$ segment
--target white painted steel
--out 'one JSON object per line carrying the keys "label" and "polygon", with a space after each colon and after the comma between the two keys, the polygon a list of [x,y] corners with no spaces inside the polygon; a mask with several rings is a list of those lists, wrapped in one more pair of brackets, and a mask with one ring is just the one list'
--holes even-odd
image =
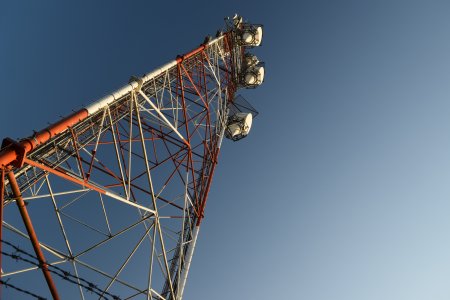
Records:
{"label": "white painted steel", "polygon": [[114,101],[118,99],[132,91],[134,89],[138,87],[138,83],[134,81],[124,86],[118,90],[107,96],[106,96],[91,104],[86,107],[87,110],[89,115],[90,115],[105,107]]}
{"label": "white painted steel", "polygon": [[[225,134],[225,126],[223,126],[221,132],[218,143],[218,149],[220,150],[222,144],[223,138]],[[227,114],[228,116],[228,112],[227,110]]]}
{"label": "white painted steel", "polygon": [[[200,227],[200,224],[199,226],[195,226],[193,230],[192,231],[192,237],[191,241],[188,245],[188,250],[185,257],[185,264],[183,269],[181,273],[180,280],[178,285],[177,294],[177,300],[182,300],[183,293],[184,289],[187,279],[194,252],[199,231]],[[220,150],[225,132],[225,126],[223,126],[219,138],[217,149]],[[228,110],[227,113],[228,115]]]}
{"label": "white painted steel", "polygon": [[185,144],[189,144],[187,140],[183,137],[170,121],[164,116],[156,105],[141,91],[139,91],[140,95],[147,101],[158,114],[159,116],[166,124],[168,126],[183,140]]}
{"label": "white painted steel", "polygon": [[[100,99],[92,103],[86,107],[89,115],[90,115],[105,107],[110,104],[139,87],[139,82],[133,81],[126,85],[111,94]],[[144,84],[164,72],[168,70],[177,65],[177,60],[173,60],[168,63],[148,73],[142,77],[143,83]],[[208,47],[224,38],[221,36],[210,41],[207,45]]]}
{"label": "white painted steel", "polygon": [[155,210],[152,210],[146,207],[133,202],[122,197],[116,194],[106,190],[105,195],[122,202],[129,205],[143,210],[149,212],[153,214],[156,214]]}
{"label": "white painted steel", "polygon": [[[181,243],[177,242],[161,220],[173,218],[178,223],[179,219],[163,211],[164,216],[159,215],[161,211],[156,205],[156,200],[167,185],[163,185],[157,194],[153,189],[150,174],[150,161],[145,148],[146,140],[142,131],[142,125],[140,119],[143,114],[153,121],[157,121],[173,130],[172,136],[178,136],[186,143],[186,138],[176,129],[179,127],[177,115],[180,109],[178,95],[172,95],[170,85],[176,75],[177,61],[173,60],[138,79],[127,84],[110,94],[92,103],[85,107],[89,115],[97,114],[101,119],[96,120],[96,128],[91,133],[91,143],[82,145],[73,139],[73,145],[79,145],[81,151],[91,159],[93,163],[100,164],[102,156],[97,156],[88,148],[93,146],[95,152],[102,147],[98,147],[101,135],[109,129],[112,133],[111,138],[115,148],[110,147],[118,163],[117,167],[120,172],[121,184],[124,190],[123,196],[113,191],[119,192],[120,184],[115,191],[101,185],[99,181],[91,184],[101,190],[98,195],[105,224],[99,224],[100,228],[108,227],[107,233],[62,211],[67,207],[80,201],[90,189],[81,189],[53,192],[49,180],[52,176],[46,176],[48,188],[40,190],[44,182],[37,188],[28,190],[27,199],[50,198],[59,226],[65,246],[64,252],[40,243],[42,248],[62,260],[51,264],[57,264],[66,262],[72,264],[77,280],[81,300],[85,298],[77,268],[81,266],[97,274],[109,279],[109,283],[104,289],[105,294],[111,286],[118,283],[141,294],[146,292],[145,288],[137,288],[122,277],[122,271],[139,246],[134,246],[131,253],[119,267],[115,273],[103,271],[102,267],[97,267],[97,262],[92,261],[93,265],[81,259],[86,259],[88,253],[94,250],[108,248],[102,246],[110,242],[114,238],[127,232],[139,224],[143,224],[146,230],[145,234],[141,237],[141,241],[147,236],[151,244],[151,260],[149,268],[148,291],[147,299],[166,299],[152,288],[152,276],[164,276],[170,287],[170,294],[166,294],[172,299],[181,299],[183,294],[194,252],[199,231],[199,226],[195,226],[191,221],[182,222],[182,230]],[[216,101],[218,106],[212,105],[217,120],[210,128],[220,129],[218,148],[221,146],[228,117],[228,112],[226,108],[226,101],[227,94],[221,85],[222,63],[228,67],[230,53],[225,53],[224,45],[220,42],[224,37],[223,35],[212,40],[206,44],[204,52],[208,58],[205,62],[205,70],[217,86],[209,88],[208,93],[209,103]],[[149,178],[150,192],[152,196],[153,207],[133,202],[130,195],[132,174],[131,169],[132,161],[131,157],[132,147],[139,135],[133,133],[132,129],[138,127],[143,151],[146,172]],[[73,253],[72,243],[66,235],[65,218],[107,237],[95,243],[78,253]],[[116,217],[103,202],[108,197],[113,202],[118,201],[138,210],[140,217],[139,221],[119,230],[111,229],[109,221],[110,215]],[[119,101],[131,101],[129,114],[131,120],[135,113],[139,124],[135,125],[130,121],[128,132],[129,138],[123,137],[123,142],[119,132],[112,130],[114,125],[109,106]],[[177,272],[180,286],[172,287],[175,282],[172,278],[168,255],[172,255],[174,249],[172,245],[176,242],[181,252]],[[159,80],[164,80],[165,93],[148,95],[141,91],[142,84],[149,86],[155,84],[155,90]],[[189,173],[187,172],[185,190],[185,204],[183,210],[183,219],[188,218],[189,208],[195,206],[188,192]],[[125,163],[126,157],[121,158],[119,146],[121,142],[128,143],[127,149],[129,153],[128,168]],[[20,237],[29,239],[28,235],[11,226],[3,226]],[[137,101],[137,96],[145,98],[151,108],[147,109]],[[164,107],[163,99],[169,95],[172,107]],[[35,267],[12,272],[17,273],[23,273],[39,268]],[[81,169],[79,174],[68,173],[72,178],[81,179]],[[174,111],[173,121],[165,116],[170,114],[170,110]],[[17,174],[27,173],[28,165],[24,169],[18,170]],[[198,48],[194,60],[200,57],[204,53],[198,53]],[[67,199],[71,201],[57,205],[62,200]],[[153,270],[153,265],[157,266],[159,262],[160,269]],[[141,167],[134,163],[133,170]],[[57,167],[65,160],[60,160]],[[152,227],[154,234],[149,234]],[[185,226],[189,226],[189,230],[185,230]],[[15,201],[8,198],[9,202]],[[188,231],[189,235],[183,236]],[[69,167],[68,171],[73,170]]]}
{"label": "white painted steel", "polygon": [[[51,247],[46,245],[41,242],[39,242],[39,246],[43,249],[47,251],[52,254],[61,259],[67,259],[67,258],[64,254],[57,250]],[[3,227],[29,240],[31,240],[30,239],[29,235],[21,231],[8,223],[4,221],[2,223]]]}
{"label": "white painted steel", "polygon": [[186,282],[192,259],[195,248],[200,226],[195,226],[195,227],[192,232],[192,237],[191,241],[188,246],[188,250],[186,255],[185,258],[185,264],[181,274],[177,292],[177,300],[181,300]]}

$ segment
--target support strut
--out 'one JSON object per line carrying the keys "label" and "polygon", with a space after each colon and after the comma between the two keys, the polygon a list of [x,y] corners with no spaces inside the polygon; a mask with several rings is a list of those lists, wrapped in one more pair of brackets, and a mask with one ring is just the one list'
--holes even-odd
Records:
{"label": "support strut", "polygon": [[44,276],[52,296],[54,300],[60,300],[57,290],[50,272],[48,269],[48,265],[46,261],[43,253],[40,247],[39,242],[30,218],[23,199],[18,185],[14,174],[11,170],[8,175],[9,182],[22,218],[30,239]]}

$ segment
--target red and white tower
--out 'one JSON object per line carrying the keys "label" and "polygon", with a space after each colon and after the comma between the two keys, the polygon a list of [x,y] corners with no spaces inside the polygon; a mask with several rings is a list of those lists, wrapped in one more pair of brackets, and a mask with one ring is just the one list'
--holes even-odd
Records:
{"label": "red and white tower", "polygon": [[237,89],[258,87],[264,79],[264,65],[248,50],[261,44],[262,26],[244,22],[240,16],[226,19],[226,29],[190,52],[141,77],[132,77],[128,84],[107,96],[68,116],[27,138],[17,141],[5,138],[0,151],[1,241],[1,274],[2,292],[5,299],[26,299],[51,297],[57,299],[181,299],[191,263],[223,137],[236,141],[243,138],[249,133],[256,111],[241,97],[236,95]]}

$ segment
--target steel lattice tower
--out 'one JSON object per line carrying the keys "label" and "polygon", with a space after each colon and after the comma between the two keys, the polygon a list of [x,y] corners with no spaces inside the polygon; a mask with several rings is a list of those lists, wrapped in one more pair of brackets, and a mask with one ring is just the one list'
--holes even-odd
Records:
{"label": "steel lattice tower", "polygon": [[262,84],[265,68],[248,50],[261,44],[263,26],[245,23],[240,16],[226,19],[226,29],[214,38],[208,38],[196,49],[141,77],[132,77],[127,85],[113,93],[68,116],[27,138],[17,141],[5,138],[0,151],[1,181],[1,240],[2,262],[1,281],[4,294],[17,295],[17,299],[47,297],[51,296],[55,299],[181,299],[195,247],[223,137],[238,140],[248,135],[256,111],[235,93],[241,88],[252,88]]}

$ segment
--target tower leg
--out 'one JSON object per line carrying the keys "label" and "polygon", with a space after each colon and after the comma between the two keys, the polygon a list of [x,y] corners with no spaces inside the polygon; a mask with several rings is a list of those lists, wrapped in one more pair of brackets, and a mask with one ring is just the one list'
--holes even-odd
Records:
{"label": "tower leg", "polygon": [[189,270],[191,264],[194,251],[199,231],[200,226],[195,226],[192,237],[185,259],[185,266],[181,274],[181,279],[179,283],[177,294],[177,300],[181,300],[183,295],[184,289],[186,283]]}
{"label": "tower leg", "polygon": [[43,253],[40,247],[39,242],[30,218],[23,199],[18,185],[14,174],[11,170],[8,175],[9,182],[22,218],[27,231],[31,242],[43,273],[48,286],[52,296],[54,300],[58,300],[60,299],[55,285],[53,280]]}

